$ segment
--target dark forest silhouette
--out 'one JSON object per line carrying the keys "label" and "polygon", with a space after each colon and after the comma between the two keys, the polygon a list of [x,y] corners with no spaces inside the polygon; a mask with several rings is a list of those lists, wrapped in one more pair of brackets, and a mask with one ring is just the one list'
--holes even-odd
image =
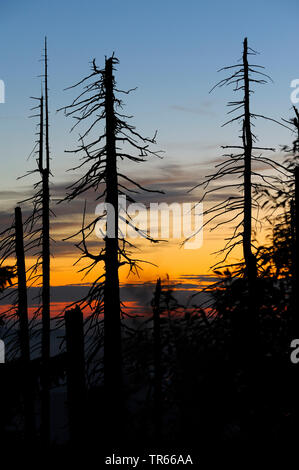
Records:
{"label": "dark forest silhouette", "polygon": [[[123,194],[133,203],[136,192],[160,192],[145,188],[118,168],[119,159],[146,165],[146,157],[160,157],[160,152],[153,149],[157,138],[143,138],[123,113],[120,94],[128,95],[131,91],[118,90],[114,76],[119,61],[114,55],[106,59],[102,70],[93,59],[90,74],[71,87],[79,90],[78,97],[62,109],[67,117],[75,118],[74,128],[81,127],[78,145],[71,153],[80,159],[73,169],[80,172],[80,178],[67,188],[62,204],[94,192],[95,200],[103,200],[115,208],[114,237],[106,236],[95,253],[89,250],[89,238],[106,213],[87,222],[85,204],[81,226],[72,237],[80,259],[87,263],[81,270],[83,276],[94,272],[94,279],[86,296],[71,304],[56,319],[50,316],[50,253],[52,206],[49,187],[50,157],[47,43],[45,44],[42,92],[37,105],[38,129],[35,149],[37,168],[27,173],[40,175],[32,196],[16,207],[13,225],[2,229],[0,243],[0,289],[10,307],[1,314],[1,335],[7,346],[7,362],[0,365],[4,385],[0,393],[1,402],[5,409],[0,420],[0,439],[9,448],[42,445],[43,451],[76,453],[80,447],[104,456],[114,449],[165,450],[187,450],[196,457],[212,459],[235,454],[241,449],[254,450],[261,449],[274,455],[276,445],[291,448],[298,438],[298,371],[290,359],[290,343],[299,333],[298,307],[299,251],[298,245],[299,171],[299,113],[294,106],[294,118],[277,120],[252,112],[251,97],[255,85],[265,85],[270,79],[259,64],[250,64],[249,58],[255,55],[245,37],[241,64],[222,68],[228,75],[213,88],[229,85],[242,97],[228,103],[232,117],[224,125],[236,122],[241,125],[240,145],[224,146],[225,154],[215,170],[196,186],[203,188],[202,201],[223,187],[231,192],[231,197],[206,207],[204,226],[212,226],[213,230],[225,224],[233,225],[231,235],[219,249],[222,260],[211,268],[218,281],[209,284],[183,306],[176,301],[175,286],[169,279],[158,279],[153,289],[152,314],[139,318],[127,314],[120,298],[119,269],[126,264],[132,274],[138,274],[143,261],[134,255],[135,246],[119,232],[118,197]],[[295,132],[295,141],[283,148],[287,158],[280,164],[275,159],[275,148],[258,146],[252,123],[258,118],[269,120],[273,126],[282,125]],[[66,391],[67,421],[63,443],[57,444],[51,436],[51,417],[57,412],[50,395],[57,386]],[[33,319],[28,316],[28,288],[39,285],[40,293]],[[121,219],[152,244],[159,242],[135,226],[129,214],[124,212]],[[258,222],[268,236],[264,245],[259,244],[253,227]],[[51,356],[51,340],[57,332],[61,340],[60,353]],[[243,247],[243,256],[237,263],[230,263],[231,252],[239,246]],[[261,162],[272,172],[265,174],[256,168]],[[25,261],[33,252],[37,260],[29,267]],[[22,206],[31,212],[23,223]],[[257,219],[257,211],[266,211],[263,221]],[[222,450],[219,456],[210,454],[215,447]],[[261,152],[273,152],[271,158]]]}

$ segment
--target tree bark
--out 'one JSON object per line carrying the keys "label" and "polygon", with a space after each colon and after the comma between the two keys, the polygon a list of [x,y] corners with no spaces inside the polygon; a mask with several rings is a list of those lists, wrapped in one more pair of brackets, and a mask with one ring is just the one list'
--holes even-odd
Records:
{"label": "tree bark", "polygon": [[43,369],[42,374],[42,439],[45,444],[49,443],[50,439],[50,393],[49,372],[50,350],[50,258],[49,225],[49,190],[48,171],[45,169],[42,174],[43,194],[42,223],[42,306],[42,365]]}
{"label": "tree bark", "polygon": [[[120,301],[118,267],[119,269],[118,254],[118,184],[117,169],[116,146],[115,136],[116,130],[115,126],[116,122],[114,111],[114,91],[113,58],[106,59],[105,70],[105,88],[106,92],[105,101],[106,123],[106,147],[107,151],[106,176],[106,202],[114,207],[114,237],[106,236],[105,243],[106,250],[105,255],[105,275],[104,298],[104,378],[106,399],[108,406],[107,410],[109,423],[114,423],[115,428],[119,426],[120,422],[122,395],[122,370],[121,345]],[[111,432],[118,431],[110,429]]]}
{"label": "tree bark", "polygon": [[[42,380],[42,440],[46,446],[50,441],[50,381],[49,372],[50,350],[50,230],[49,223],[50,214],[49,201],[50,197],[49,190],[49,178],[50,170],[49,163],[50,159],[49,154],[49,131],[48,108],[48,76],[47,63],[47,42],[45,38],[45,136],[46,158],[46,163],[45,168],[43,162],[43,149],[41,146],[40,163],[40,169],[42,177],[42,269],[42,363],[43,367]],[[41,119],[40,139],[43,143],[43,123]],[[43,112],[41,108],[41,117]]]}
{"label": "tree bark", "polygon": [[[244,39],[243,59],[244,81],[244,108],[243,131],[244,163],[244,199],[243,252],[245,264],[245,278],[247,285],[247,307],[244,312],[244,320],[242,323],[242,330],[241,335],[243,338],[244,361],[249,364],[254,364],[258,353],[257,332],[257,319],[256,282],[257,274],[256,259],[252,251],[252,182],[251,178],[252,174],[252,151],[253,143],[251,127],[250,108],[250,91],[247,38]],[[252,349],[251,347],[252,343],[256,346]]]}
{"label": "tree bark", "polygon": [[251,242],[252,238],[252,195],[251,191],[252,187],[251,177],[252,171],[251,165],[252,151],[252,137],[250,115],[250,102],[249,79],[248,52],[247,37],[244,40],[243,60],[244,76],[244,110],[243,133],[244,159],[244,223],[243,246],[243,251],[246,268],[246,273],[249,284],[253,283],[256,276],[256,267],[255,258],[252,252]]}

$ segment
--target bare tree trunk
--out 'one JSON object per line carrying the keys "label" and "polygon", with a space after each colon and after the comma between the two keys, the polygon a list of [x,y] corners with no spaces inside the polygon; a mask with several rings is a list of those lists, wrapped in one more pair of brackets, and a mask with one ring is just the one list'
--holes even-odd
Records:
{"label": "bare tree trunk", "polygon": [[[49,221],[49,215],[50,211],[49,206],[49,157],[48,102],[47,75],[47,43],[45,38],[45,114],[46,127],[45,125],[46,149],[46,167],[43,169],[43,162],[42,153],[40,156],[42,180],[42,192],[43,196],[42,207],[42,362],[43,366],[42,383],[42,440],[46,446],[50,440],[50,385],[49,372],[50,350],[50,244]],[[43,124],[41,124],[41,141],[43,136]]]}
{"label": "bare tree trunk", "polygon": [[[124,116],[115,108],[123,102],[114,94],[123,91],[116,88],[113,73],[114,64],[118,64],[118,59],[113,56],[105,60],[105,69],[99,69],[93,59],[93,73],[74,86],[80,85],[87,80],[93,80],[93,85],[85,85],[85,89],[78,100],[74,100],[71,105],[63,108],[68,116],[73,116],[79,123],[86,122],[85,118],[95,117],[94,122],[86,131],[80,141],[79,147],[86,156],[90,168],[73,186],[72,191],[64,199],[71,201],[91,189],[98,193],[100,185],[105,184],[104,194],[98,194],[98,199],[105,195],[105,201],[109,208],[114,210],[114,215],[109,214],[112,220],[108,220],[108,230],[104,241],[106,246],[100,249],[98,255],[94,255],[88,249],[85,235],[88,229],[83,215],[82,242],[78,246],[84,257],[92,259],[91,269],[96,268],[98,263],[103,262],[105,273],[96,278],[87,295],[79,304],[91,306],[91,315],[87,318],[87,322],[95,333],[91,337],[91,343],[98,342],[93,351],[93,356],[101,345],[94,327],[94,320],[101,322],[100,313],[104,312],[104,386],[105,402],[103,411],[107,420],[101,428],[107,441],[116,446],[116,440],[122,437],[121,425],[123,421],[124,413],[122,386],[121,311],[118,270],[121,265],[127,264],[132,272],[138,272],[139,266],[139,260],[133,259],[127,249],[129,243],[125,238],[120,246],[118,240],[118,199],[119,191],[125,191],[126,187],[118,182],[118,178],[124,179],[127,183],[135,185],[141,189],[145,189],[125,175],[117,172],[117,157],[135,162],[142,162],[147,155],[154,155],[158,156],[159,152],[153,152],[150,147],[155,141],[155,137],[151,139],[142,137],[135,129],[124,120]],[[96,129],[95,125],[105,119],[105,128],[103,132],[96,140],[86,145],[84,141],[91,131]],[[132,154],[119,148],[120,141],[133,150]],[[93,147],[100,142],[105,142],[101,149]],[[125,219],[129,224],[129,215],[125,214]],[[114,234],[110,233],[112,222]],[[138,156],[133,154],[138,151]]]}
{"label": "bare tree trunk", "polygon": [[[247,283],[247,308],[244,314],[244,320],[242,323],[242,329],[244,360],[250,364],[254,364],[258,351],[256,339],[257,329],[257,305],[255,296],[257,271],[256,264],[256,259],[252,251],[252,182],[251,178],[252,174],[252,153],[253,141],[251,128],[250,107],[250,87],[249,74],[247,37],[244,40],[243,58],[244,80],[244,109],[243,132],[244,162],[244,213],[243,252],[245,264],[245,275]],[[256,344],[252,351],[251,344]]]}
{"label": "bare tree trunk", "polygon": [[34,393],[30,368],[30,346],[29,337],[28,314],[27,286],[26,281],[26,273],[24,247],[23,232],[22,213],[20,207],[15,207],[15,245],[17,264],[18,290],[18,311],[20,330],[19,334],[20,338],[21,360],[23,364],[22,372],[23,376],[22,386],[23,385],[24,408],[25,428],[25,439],[29,441],[34,439],[35,431]]}
{"label": "bare tree trunk", "polygon": [[49,442],[50,436],[50,396],[49,371],[50,349],[50,269],[49,236],[49,195],[48,174],[47,170],[43,170],[43,191],[42,240],[42,270],[43,268],[42,280],[43,284],[42,289],[42,362],[43,366],[42,383],[42,437],[45,444]]}
{"label": "bare tree trunk", "polygon": [[161,425],[162,405],[161,401],[162,397],[161,384],[162,380],[161,361],[161,342],[160,319],[160,311],[161,289],[161,279],[158,279],[157,281],[154,299],[153,312],[153,318],[154,326],[153,324],[154,344],[154,369],[155,373],[154,378],[154,418],[155,436],[157,441],[159,442],[161,431]]}
{"label": "bare tree trunk", "polygon": [[22,360],[27,364],[30,360],[29,332],[28,323],[28,312],[27,289],[26,280],[25,257],[24,251],[23,230],[21,207],[15,207],[15,221],[16,243],[17,274],[18,278],[18,312],[20,323],[20,336],[21,356]]}
{"label": "bare tree trunk", "polygon": [[47,38],[45,38],[45,135],[46,157],[46,167],[49,173],[50,169],[50,158],[49,139],[49,117],[48,96],[48,77],[47,46]]}
{"label": "bare tree trunk", "polygon": [[80,444],[84,437],[84,422],[85,400],[85,373],[84,350],[83,313],[77,305],[76,308],[69,310],[65,312],[66,339],[67,353],[67,390],[70,432],[71,440],[74,445]]}
{"label": "bare tree trunk", "polygon": [[252,151],[252,137],[250,117],[250,102],[249,79],[248,53],[247,38],[245,38],[244,41],[243,60],[244,74],[244,110],[243,133],[244,159],[244,223],[243,246],[244,259],[245,261],[247,278],[250,285],[255,280],[256,274],[255,258],[252,252],[251,242],[252,230],[252,195],[251,191],[252,187],[251,177],[252,171],[251,165]]}
{"label": "bare tree trunk", "polygon": [[116,427],[120,420],[122,395],[121,333],[120,314],[120,302],[118,270],[119,266],[118,257],[118,188],[116,148],[115,136],[116,130],[115,126],[116,122],[114,111],[114,95],[113,91],[114,83],[112,58],[106,60],[105,71],[105,88],[106,92],[105,101],[106,123],[106,155],[107,160],[106,167],[106,202],[113,206],[115,214],[115,223],[114,238],[106,237],[105,242],[106,246],[105,261],[104,311],[104,374],[106,398],[108,402],[108,419],[111,424],[114,422]]}

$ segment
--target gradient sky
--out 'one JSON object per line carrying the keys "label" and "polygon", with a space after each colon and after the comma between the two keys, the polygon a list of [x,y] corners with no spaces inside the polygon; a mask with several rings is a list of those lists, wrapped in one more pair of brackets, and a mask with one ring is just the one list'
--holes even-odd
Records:
{"label": "gradient sky", "polygon": [[[151,182],[154,186],[169,191],[165,200],[177,201],[196,200],[196,194],[186,197],[186,192],[213,166],[213,162],[222,155],[220,145],[237,144],[238,126],[220,128],[226,117],[226,102],[234,98],[230,88],[219,89],[209,94],[210,89],[222,76],[216,71],[223,66],[234,64],[241,56],[243,37],[248,36],[250,46],[261,53],[253,61],[264,66],[275,82],[257,89],[252,101],[252,107],[258,113],[264,113],[276,119],[291,116],[290,81],[299,77],[298,54],[298,22],[299,6],[296,0],[241,1],[155,0],[73,1],[44,0],[8,1],[1,0],[0,36],[1,40],[0,65],[0,77],[6,84],[6,103],[0,105],[0,150],[3,164],[0,176],[1,186],[2,222],[18,201],[31,190],[31,180],[15,181],[17,177],[34,167],[34,160],[26,160],[33,147],[35,127],[35,121],[28,118],[33,104],[29,96],[38,96],[40,91],[41,56],[44,36],[48,36],[50,105],[50,133],[54,191],[55,195],[63,194],[63,188],[72,176],[64,171],[75,163],[63,150],[75,146],[77,133],[68,134],[72,123],[60,113],[56,114],[56,109],[69,103],[76,93],[62,90],[89,73],[89,62],[93,57],[101,67],[105,57],[114,51],[120,61],[116,75],[118,85],[123,89],[138,87],[137,91],[126,98],[126,113],[134,115],[133,122],[146,137],[158,130],[158,148],[165,151],[163,161],[156,159],[135,169],[130,167],[130,176],[136,176],[139,182]],[[209,255],[216,247],[221,248],[223,233],[211,235],[205,231],[203,247],[195,252],[179,249],[175,242],[161,248],[143,247],[145,259],[156,262],[160,268],[145,269],[143,280],[150,280],[167,272],[172,276],[204,274],[214,259]],[[60,241],[80,219],[82,203],[63,210],[58,209],[58,218],[54,226],[58,241],[56,249],[58,255],[54,265],[53,283],[57,285],[80,282],[80,276],[72,274],[71,282],[69,276],[74,256],[69,246],[62,246]],[[256,130],[262,145],[278,147],[291,141],[290,132],[267,122],[258,122]],[[91,213],[95,207],[90,199]]]}

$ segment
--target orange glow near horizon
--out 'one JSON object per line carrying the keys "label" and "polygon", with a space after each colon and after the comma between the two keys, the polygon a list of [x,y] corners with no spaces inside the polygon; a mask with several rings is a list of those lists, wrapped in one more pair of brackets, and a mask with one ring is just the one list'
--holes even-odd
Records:
{"label": "orange glow near horizon", "polygon": [[[163,279],[168,275],[170,279],[178,279],[182,276],[195,275],[212,275],[213,271],[212,266],[222,260],[222,255],[215,255],[216,252],[223,247],[227,233],[223,232],[223,237],[218,232],[217,236],[210,237],[210,232],[206,230],[201,248],[195,249],[186,249],[181,245],[179,240],[154,244],[148,241],[140,243],[138,248],[132,252],[132,257],[144,261],[139,263],[140,269],[137,275],[129,272],[128,266],[121,267],[119,271],[119,278],[121,283],[126,284],[131,284],[147,282],[153,282],[159,277]],[[80,253],[74,248],[74,255],[55,255],[51,260],[51,286],[58,286],[70,285],[91,283],[100,275],[104,272],[102,262],[85,277],[83,272],[78,271],[88,265],[88,260],[82,260],[75,265]],[[240,245],[235,250],[227,262],[238,262],[242,257],[242,249]],[[28,257],[27,262],[28,266],[33,263],[33,259]],[[7,265],[14,264],[14,260],[7,260]]]}
{"label": "orange glow near horizon", "polygon": [[[154,245],[149,242],[143,244],[143,249],[137,250],[133,253],[133,257],[143,260],[145,262],[140,264],[139,276],[130,273],[127,266],[121,267],[119,273],[120,282],[125,283],[132,283],[153,281],[159,277],[163,278],[167,275],[172,279],[177,279],[183,275],[199,275],[212,274],[211,266],[221,259],[212,254],[220,248],[223,242],[222,240],[210,240],[206,239],[201,248],[194,250],[186,249],[179,244],[169,243],[163,243]],[[77,260],[77,256],[65,256],[63,257],[54,257],[52,262],[51,285],[57,285],[78,284],[92,282],[96,275],[100,275],[103,271],[103,263],[84,278],[83,273],[78,272],[82,267],[86,266],[86,261],[82,261],[75,266],[73,265]],[[236,250],[235,257],[241,254],[240,250]]]}
{"label": "orange glow near horizon", "polygon": [[[210,232],[206,231],[207,235],[204,239],[201,248],[194,250],[186,249],[178,243],[173,242],[156,244],[143,241],[131,255],[146,262],[139,265],[143,268],[139,272],[139,276],[128,273],[128,266],[121,267],[119,271],[120,285],[152,283],[154,288],[154,283],[159,276],[164,281],[168,276],[170,284],[174,283],[174,291],[189,290],[188,284],[191,283],[191,291],[199,290],[206,285],[206,281],[195,278],[199,276],[213,276],[212,265],[221,260],[222,256],[217,256],[213,253],[222,248],[227,235],[223,230],[223,236],[209,238]],[[86,265],[86,259],[75,265],[77,258],[75,248],[73,256],[53,256],[51,263],[51,286],[81,285],[91,283],[104,272],[102,263],[84,278],[84,273],[78,271]],[[124,311],[130,314],[148,314],[151,310],[150,304],[144,305],[137,300],[125,300],[124,305]],[[51,302],[51,318],[61,314],[72,302]],[[230,258],[228,262],[238,262],[242,257],[242,249],[240,245],[234,252],[234,257]],[[27,311],[31,319],[37,307],[31,306]],[[0,305],[0,313],[6,311],[9,305]],[[33,259],[27,258],[28,266],[32,263]]]}

